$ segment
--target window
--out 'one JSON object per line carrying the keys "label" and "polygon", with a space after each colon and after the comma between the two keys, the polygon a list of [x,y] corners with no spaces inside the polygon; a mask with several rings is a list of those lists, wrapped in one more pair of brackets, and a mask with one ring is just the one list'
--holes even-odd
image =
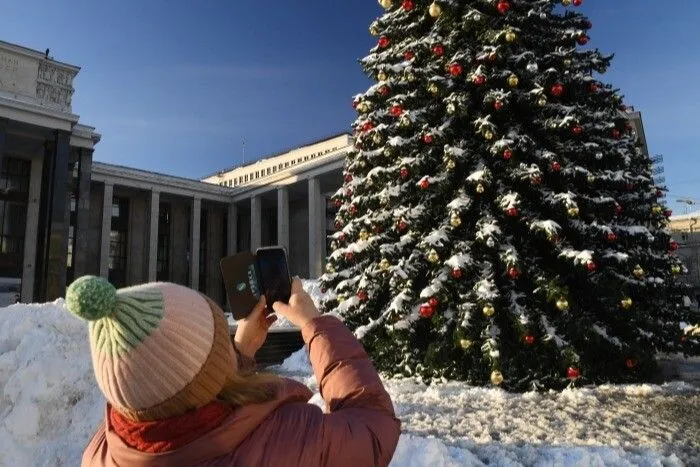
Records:
{"label": "window", "polygon": [[129,206],[129,201],[127,198],[113,197],[111,227],[110,235],[109,258],[109,279],[117,288],[126,286],[126,272],[128,255],[127,251]]}
{"label": "window", "polygon": [[4,156],[0,164],[0,276],[8,278],[21,278],[23,267],[24,243],[29,182],[31,161]]}
{"label": "window", "polygon": [[156,281],[170,281],[170,234],[171,208],[170,204],[165,203],[161,203],[159,207],[159,222],[157,248],[157,258]]}

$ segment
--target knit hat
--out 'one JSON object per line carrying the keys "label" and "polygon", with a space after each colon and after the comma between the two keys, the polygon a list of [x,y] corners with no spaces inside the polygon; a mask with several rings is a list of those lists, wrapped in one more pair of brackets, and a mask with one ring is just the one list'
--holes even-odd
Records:
{"label": "knit hat", "polygon": [[230,339],[228,324],[224,314],[218,305],[198,292],[176,284],[157,282],[117,290],[105,279],[93,276],[82,276],[69,286],[66,295],[66,307],[75,315],[89,321],[89,336],[93,366],[98,385],[111,406],[127,418],[139,421],[149,421],[177,416],[213,401],[237,369],[237,361]]}

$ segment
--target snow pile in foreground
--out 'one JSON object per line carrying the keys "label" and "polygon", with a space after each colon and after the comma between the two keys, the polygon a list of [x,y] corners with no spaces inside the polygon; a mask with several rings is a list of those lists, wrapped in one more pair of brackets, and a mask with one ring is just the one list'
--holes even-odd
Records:
{"label": "snow pile in foreground", "polygon": [[[697,423],[692,407],[685,407],[676,415],[688,433],[679,432],[667,421],[658,422],[654,417],[660,402],[686,401],[686,397],[699,397],[684,385],[611,387],[570,391],[560,394],[508,394],[495,389],[471,388],[453,382],[429,388],[410,380],[387,380],[386,384],[403,424],[403,433],[391,466],[438,466],[481,465],[489,459],[491,465],[681,465],[689,456],[677,456],[660,448],[662,437],[667,444],[695,439]],[[63,301],[43,305],[14,305],[0,310],[0,466],[79,465],[83,450],[104,415],[104,400],[95,382],[90,359],[86,324],[65,311]],[[309,403],[324,406],[303,349],[287,360],[278,371],[307,383],[315,393]]]}

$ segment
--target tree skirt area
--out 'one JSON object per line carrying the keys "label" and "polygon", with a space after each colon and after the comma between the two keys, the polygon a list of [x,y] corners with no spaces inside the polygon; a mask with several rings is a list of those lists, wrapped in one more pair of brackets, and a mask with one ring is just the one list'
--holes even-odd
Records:
{"label": "tree skirt area", "polygon": [[[561,393],[509,394],[497,389],[474,388],[451,382],[428,387],[410,380],[385,380],[401,420],[403,432],[391,466],[526,465],[666,465],[700,465],[700,392],[686,384],[615,386],[568,390]],[[46,305],[15,305],[0,310],[0,466],[78,466],[82,451],[103,416],[104,400],[95,383],[89,353],[86,324],[66,313],[62,299]],[[306,354],[302,349],[273,371],[304,382],[316,390]],[[322,406],[323,402],[317,392],[310,402]]]}

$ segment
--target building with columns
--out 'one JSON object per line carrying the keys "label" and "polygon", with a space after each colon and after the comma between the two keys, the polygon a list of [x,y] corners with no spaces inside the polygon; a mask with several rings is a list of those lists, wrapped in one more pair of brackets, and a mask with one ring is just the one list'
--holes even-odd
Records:
{"label": "building with columns", "polygon": [[[339,134],[196,180],[93,161],[93,152],[101,137],[92,127],[80,123],[72,109],[73,81],[80,68],[53,60],[44,53],[0,41],[0,275],[0,307],[15,301],[49,301],[64,295],[67,284],[84,273],[104,276],[119,287],[157,280],[175,282],[202,291],[224,306],[226,301],[219,269],[219,259],[237,252],[278,244],[288,248],[291,273],[303,277],[317,278],[323,270],[336,209],[329,200],[342,184],[342,169],[352,142],[349,134]],[[643,151],[647,151],[640,112],[629,112]]]}

